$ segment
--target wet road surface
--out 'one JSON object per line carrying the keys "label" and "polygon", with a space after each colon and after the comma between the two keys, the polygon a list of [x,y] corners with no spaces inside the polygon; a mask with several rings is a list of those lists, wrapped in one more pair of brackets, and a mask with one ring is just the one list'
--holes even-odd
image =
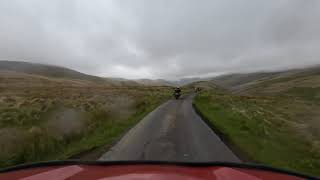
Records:
{"label": "wet road surface", "polygon": [[220,139],[202,120],[196,113],[192,106],[192,100],[194,95],[190,95],[178,100],[171,100],[163,104],[147,116],[134,127],[117,143],[106,153],[98,160],[112,161],[131,160],[143,160],[166,161],[200,162],[212,161],[241,162],[224,143]]}

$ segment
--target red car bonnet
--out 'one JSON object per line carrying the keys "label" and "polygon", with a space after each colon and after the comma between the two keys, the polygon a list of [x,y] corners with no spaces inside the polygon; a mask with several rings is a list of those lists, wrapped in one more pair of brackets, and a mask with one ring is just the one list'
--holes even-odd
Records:
{"label": "red car bonnet", "polygon": [[69,165],[67,166],[61,166],[39,167],[7,172],[0,174],[0,179],[12,179],[35,180],[56,180],[75,179],[79,180],[83,179],[88,180],[95,179],[104,180],[114,180],[137,179],[145,180],[150,179],[155,180],[166,179],[189,180],[198,180],[202,179],[219,180],[250,180],[273,179],[291,180],[304,179],[299,177],[269,171],[249,169],[240,168],[222,167],[218,166],[212,167],[189,167],[169,165],[117,165],[109,166],[87,165]]}

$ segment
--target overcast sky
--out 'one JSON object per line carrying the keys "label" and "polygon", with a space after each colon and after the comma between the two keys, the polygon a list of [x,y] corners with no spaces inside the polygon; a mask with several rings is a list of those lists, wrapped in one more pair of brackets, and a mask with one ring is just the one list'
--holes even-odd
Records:
{"label": "overcast sky", "polygon": [[111,77],[136,78],[158,78],[173,79],[198,76],[207,76],[233,72],[245,72],[265,70],[274,70],[320,64],[320,0],[166,0],[1,0],[0,5],[0,60],[7,60],[25,61],[58,65],[68,67],[89,74]]}

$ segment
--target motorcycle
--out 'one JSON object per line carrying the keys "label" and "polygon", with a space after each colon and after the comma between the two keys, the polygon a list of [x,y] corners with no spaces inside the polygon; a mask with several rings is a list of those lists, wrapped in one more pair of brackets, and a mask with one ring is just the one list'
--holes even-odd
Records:
{"label": "motorcycle", "polygon": [[180,93],[176,92],[174,93],[175,99],[179,99],[181,95]]}

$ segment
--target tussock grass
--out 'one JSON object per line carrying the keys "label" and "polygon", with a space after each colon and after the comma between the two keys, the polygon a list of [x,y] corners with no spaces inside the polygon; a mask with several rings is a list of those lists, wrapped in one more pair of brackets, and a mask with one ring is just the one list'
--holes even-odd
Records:
{"label": "tussock grass", "polygon": [[301,89],[292,90],[290,95],[286,96],[270,96],[266,97],[256,96],[244,96],[236,95],[214,91],[204,91],[195,98],[195,105],[211,123],[221,131],[231,142],[242,150],[252,161],[281,168],[285,168],[313,175],[320,175],[320,133],[318,133],[320,129],[319,119],[320,106],[313,101],[309,101],[310,95],[302,91],[307,96],[306,99],[301,96],[296,95]]}
{"label": "tussock grass", "polygon": [[80,86],[67,83],[55,84],[51,86],[52,82],[35,86],[30,85],[27,81],[21,84],[29,84],[22,87],[14,83],[6,84],[10,80],[5,79],[5,81],[0,81],[0,87],[7,87],[5,88],[0,88],[0,167],[5,167],[30,162],[34,162],[48,160],[60,160],[65,159],[82,152],[111,143],[129,128],[133,126],[147,114],[160,104],[170,97],[170,90],[166,87],[109,87],[89,84]]}

